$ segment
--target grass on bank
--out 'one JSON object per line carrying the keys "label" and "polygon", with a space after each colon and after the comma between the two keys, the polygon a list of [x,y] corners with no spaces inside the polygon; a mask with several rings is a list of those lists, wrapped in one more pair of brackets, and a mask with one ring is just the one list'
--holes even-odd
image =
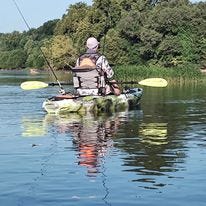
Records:
{"label": "grass on bank", "polygon": [[142,79],[143,78],[148,78],[155,77],[164,78],[168,80],[169,81],[190,81],[195,81],[199,80],[203,81],[205,75],[202,74],[201,71],[192,65],[172,68],[167,68],[155,66],[143,66],[133,65],[129,65],[127,66],[118,66],[114,68],[115,72],[115,79],[127,81],[138,81]]}

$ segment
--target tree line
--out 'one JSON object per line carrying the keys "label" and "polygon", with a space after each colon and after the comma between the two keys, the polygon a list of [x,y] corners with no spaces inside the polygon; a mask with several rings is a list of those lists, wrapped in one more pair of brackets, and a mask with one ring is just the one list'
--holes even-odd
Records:
{"label": "tree line", "polygon": [[55,69],[67,69],[74,65],[77,57],[85,51],[85,42],[88,37],[93,36],[97,38],[101,43],[100,52],[104,54],[108,59],[111,65],[154,65],[166,67],[177,67],[181,65],[193,64],[199,67],[206,67],[206,2],[202,2],[194,4],[187,0],[94,0],[92,5],[81,2],[69,6],[62,18],[48,21],[38,28],[22,32],[15,31],[11,33],[0,33],[0,69],[19,68],[43,68],[47,67],[45,60],[40,51],[40,47],[48,60]]}

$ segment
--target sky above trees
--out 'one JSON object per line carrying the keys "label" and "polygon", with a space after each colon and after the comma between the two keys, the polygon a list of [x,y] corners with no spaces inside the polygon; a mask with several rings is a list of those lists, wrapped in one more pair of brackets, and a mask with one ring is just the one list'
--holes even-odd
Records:
{"label": "sky above trees", "polygon": [[[62,16],[66,11],[69,5],[69,4],[73,4],[79,2],[80,0],[46,0],[15,0],[23,14],[28,22],[28,23],[32,28],[36,28],[40,26],[47,21],[61,18]],[[27,30],[27,29],[18,12],[13,1],[14,0],[1,0],[0,13],[0,33],[4,33],[11,32],[15,30],[18,31],[22,31]],[[92,3],[92,0],[84,0],[85,3],[90,4]]]}
{"label": "sky above trees", "polygon": [[[81,1],[79,0],[44,0],[15,0],[19,6],[28,23],[32,28],[36,28],[40,26],[44,23],[50,20],[57,19],[61,18],[62,16],[66,11],[69,5],[67,4],[73,4]],[[22,31],[27,30],[25,24],[22,20],[12,0],[3,0],[1,1],[0,12],[0,33],[9,33],[15,31]],[[88,4],[92,4],[92,0],[84,0],[82,1]],[[199,2],[199,0],[191,0],[191,2]]]}

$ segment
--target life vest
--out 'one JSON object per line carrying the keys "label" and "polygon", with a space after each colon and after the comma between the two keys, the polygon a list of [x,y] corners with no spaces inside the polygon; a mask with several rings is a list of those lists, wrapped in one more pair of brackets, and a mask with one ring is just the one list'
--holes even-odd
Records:
{"label": "life vest", "polygon": [[73,81],[74,87],[81,96],[96,95],[104,95],[105,93],[105,78],[104,73],[102,69],[97,67],[96,64],[97,61],[101,55],[97,53],[85,53],[79,57],[79,66],[77,66],[72,69],[73,75]]}

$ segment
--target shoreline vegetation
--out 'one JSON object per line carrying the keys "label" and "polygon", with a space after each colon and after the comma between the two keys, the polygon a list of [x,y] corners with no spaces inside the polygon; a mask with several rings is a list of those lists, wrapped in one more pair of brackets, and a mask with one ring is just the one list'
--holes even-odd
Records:
{"label": "shoreline vegetation", "polygon": [[186,81],[191,80],[189,81],[205,79],[205,75],[201,72],[201,70],[196,68],[196,67],[191,65],[179,67],[169,68],[161,67],[152,65],[150,66],[140,66],[130,65],[132,66],[128,66],[127,65],[126,70],[124,66],[120,66],[115,68],[116,75],[116,79],[121,79],[126,81],[130,81],[135,80],[136,77],[150,78],[151,77],[159,77],[172,80],[179,81]]}
{"label": "shoreline vegetation", "polygon": [[[164,78],[171,82],[177,83],[179,82],[183,83],[184,82],[205,82],[206,80],[206,75],[205,69],[199,69],[197,65],[191,65],[179,67],[173,67],[171,68],[152,65],[148,66],[144,65],[123,65],[121,66],[117,66],[113,67],[115,74],[114,79],[125,81],[136,81],[138,77],[138,79],[156,77]],[[49,73],[50,69],[48,68],[43,69],[29,68],[21,68],[17,69],[0,69],[0,71],[6,71],[10,72],[15,71],[26,71],[33,75],[39,74],[39,73],[48,71]],[[61,69],[55,71],[59,73],[70,72],[70,69]]]}

